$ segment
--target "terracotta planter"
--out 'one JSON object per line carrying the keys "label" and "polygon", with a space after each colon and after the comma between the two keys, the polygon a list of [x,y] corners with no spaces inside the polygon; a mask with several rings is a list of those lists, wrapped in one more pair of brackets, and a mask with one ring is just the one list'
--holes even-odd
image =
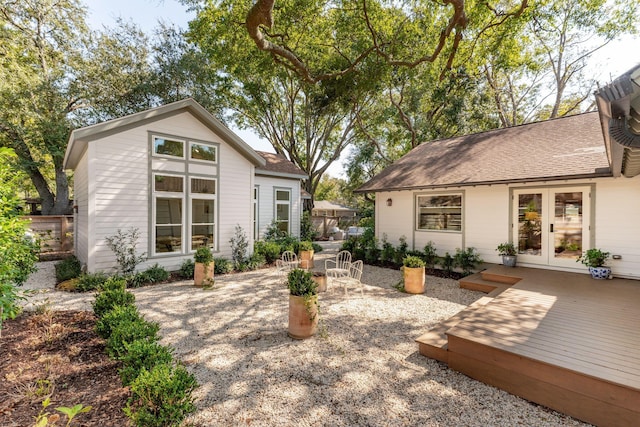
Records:
{"label": "terracotta planter", "polygon": [[425,267],[421,267],[415,268],[403,267],[404,282],[404,286],[405,292],[412,294],[420,294],[424,293],[425,287]]}
{"label": "terracotta planter", "polygon": [[312,278],[318,285],[317,291],[320,292],[325,292],[327,289],[327,278],[325,273],[315,272],[312,277]]}
{"label": "terracotta planter", "polygon": [[213,281],[214,275],[214,263],[212,260],[208,265],[207,271],[205,275],[205,268],[203,263],[195,263],[194,274],[194,286],[203,286],[206,279],[210,279],[209,280]]}
{"label": "terracotta planter", "polygon": [[318,321],[318,315],[317,296],[312,297],[308,309],[305,303],[304,297],[289,295],[289,314],[288,335],[292,338],[301,340],[311,337],[316,333]]}
{"label": "terracotta planter", "polygon": [[314,259],[313,261],[314,254],[314,250],[309,250],[307,251],[300,251],[300,264],[301,268],[306,269],[310,269],[314,267]]}

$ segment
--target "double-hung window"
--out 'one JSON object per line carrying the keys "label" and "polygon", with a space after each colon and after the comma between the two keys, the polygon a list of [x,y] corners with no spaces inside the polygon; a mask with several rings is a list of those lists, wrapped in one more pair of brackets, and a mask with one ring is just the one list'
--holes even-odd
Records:
{"label": "double-hung window", "polygon": [[416,230],[449,231],[458,232],[462,230],[462,194],[417,195],[416,199],[417,201]]}
{"label": "double-hung window", "polygon": [[276,214],[275,218],[277,225],[278,229],[284,232],[289,233],[291,232],[290,228],[291,206],[291,189],[275,189],[275,210]]}
{"label": "double-hung window", "polygon": [[216,181],[211,179],[191,177],[191,190],[190,194],[191,206],[191,250],[195,250],[202,246],[215,247],[215,235]]}
{"label": "double-hung window", "polygon": [[155,173],[153,176],[153,199],[155,207],[155,216],[154,220],[155,236],[155,253],[178,252],[182,252],[183,229],[184,193],[184,177],[165,174]]}

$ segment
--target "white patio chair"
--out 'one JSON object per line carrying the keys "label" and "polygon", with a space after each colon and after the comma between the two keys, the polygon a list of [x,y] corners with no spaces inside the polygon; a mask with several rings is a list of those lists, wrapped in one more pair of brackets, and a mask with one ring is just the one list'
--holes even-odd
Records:
{"label": "white patio chair", "polygon": [[278,273],[280,277],[285,279],[285,282],[288,274],[291,270],[298,268],[299,262],[297,256],[294,252],[290,251],[286,251],[282,254],[280,259],[276,260],[276,266]]}
{"label": "white patio chair", "polygon": [[347,295],[347,287],[355,285],[359,286],[362,297],[363,295],[363,285],[361,281],[361,278],[363,270],[363,261],[359,260],[351,263],[349,270],[349,274],[346,276],[336,278],[335,281],[337,284],[341,284],[344,288],[345,296]]}
{"label": "white patio chair", "polygon": [[329,283],[336,278],[349,276],[349,272],[351,265],[351,261],[352,257],[350,252],[346,251],[342,251],[337,254],[335,259],[329,259],[325,260],[325,272]]}

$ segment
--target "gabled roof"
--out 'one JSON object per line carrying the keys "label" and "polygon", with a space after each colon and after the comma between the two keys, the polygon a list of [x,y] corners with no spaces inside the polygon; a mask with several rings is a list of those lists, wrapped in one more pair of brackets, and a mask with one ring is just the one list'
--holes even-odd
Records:
{"label": "gabled roof", "polygon": [[611,175],[605,150],[598,112],[588,113],[446,139],[426,142],[418,146],[355,191],[361,193],[393,190],[438,188],[490,184],[542,181],[560,179],[576,179]]}
{"label": "gabled roof", "polygon": [[262,166],[256,167],[255,171],[256,175],[261,175],[299,179],[304,179],[308,178],[307,174],[292,162],[282,155],[263,151],[257,151],[257,154],[263,158],[266,163]]}
{"label": "gabled roof", "polygon": [[357,209],[349,207],[328,201],[324,200],[314,201],[313,210],[337,210],[344,211],[357,212]]}
{"label": "gabled roof", "polygon": [[182,100],[130,115],[74,130],[71,134],[65,155],[63,166],[67,169],[74,169],[85,150],[88,142],[169,117],[186,112],[190,113],[253,164],[257,167],[265,165],[265,160],[240,138],[192,98]]}

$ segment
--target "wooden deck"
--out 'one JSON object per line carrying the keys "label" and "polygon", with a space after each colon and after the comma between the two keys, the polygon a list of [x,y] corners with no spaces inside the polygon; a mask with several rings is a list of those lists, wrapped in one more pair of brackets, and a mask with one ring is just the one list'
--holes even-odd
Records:
{"label": "wooden deck", "polygon": [[417,339],[421,354],[443,361],[455,370],[529,400],[597,425],[610,426],[640,426],[640,282],[621,279],[599,281],[591,279],[588,275],[544,270],[495,266],[476,277],[461,281],[461,286],[490,292],[487,296]]}

